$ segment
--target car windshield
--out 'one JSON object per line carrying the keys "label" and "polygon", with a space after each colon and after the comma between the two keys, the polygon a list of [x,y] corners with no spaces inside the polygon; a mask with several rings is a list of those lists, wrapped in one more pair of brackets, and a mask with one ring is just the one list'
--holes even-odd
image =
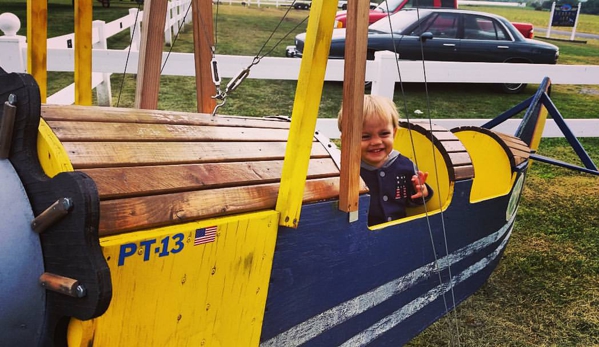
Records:
{"label": "car windshield", "polygon": [[[421,19],[429,13],[428,11],[406,10],[402,10],[390,16],[391,26],[393,28],[393,32],[397,33],[401,33],[403,32],[420,18]],[[386,17],[372,24],[369,28],[371,30],[386,33],[391,33],[389,21]]]}

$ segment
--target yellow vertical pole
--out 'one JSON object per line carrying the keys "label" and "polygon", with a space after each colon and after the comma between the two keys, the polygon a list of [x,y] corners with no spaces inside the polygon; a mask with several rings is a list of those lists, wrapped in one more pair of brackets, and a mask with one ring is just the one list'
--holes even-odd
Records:
{"label": "yellow vertical pole", "polygon": [[33,76],[39,86],[40,90],[41,102],[45,104],[47,93],[47,0],[27,0],[27,72]]}
{"label": "yellow vertical pole", "polygon": [[75,26],[75,65],[74,70],[75,92],[75,104],[80,105],[91,105],[92,101],[92,82],[91,78],[92,70],[92,0],[74,0],[75,12],[74,16]]}
{"label": "yellow vertical pole", "polygon": [[280,214],[280,225],[292,227],[297,227],[299,219],[308,166],[321,96],[328,57],[335,15],[337,8],[337,1],[325,0],[313,0],[307,27],[305,44],[296,91],[289,137],[287,145],[276,209]]}

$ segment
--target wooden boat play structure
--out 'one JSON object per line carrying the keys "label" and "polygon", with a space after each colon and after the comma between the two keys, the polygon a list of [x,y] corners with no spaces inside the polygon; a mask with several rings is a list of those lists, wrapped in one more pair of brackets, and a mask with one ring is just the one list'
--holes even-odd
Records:
{"label": "wooden boat play structure", "polygon": [[[343,178],[348,155],[313,130],[316,114],[296,112],[311,105],[296,105],[291,120],[277,118],[250,118],[157,110],[43,105],[38,85],[31,75],[1,72],[0,77],[0,101],[3,105],[0,150],[0,231],[4,240],[0,246],[0,285],[1,295],[0,334],[6,344],[18,346],[315,346],[402,345],[468,297],[485,282],[499,261],[512,233],[522,189],[532,159],[552,162],[535,154],[546,117],[562,118],[549,98],[550,80],[544,80],[535,95],[483,126],[446,129],[427,123],[402,122],[395,146],[430,174],[428,183],[437,193],[425,206],[410,211],[407,218],[371,227],[367,225],[368,190],[360,180]],[[493,126],[521,112],[525,113],[516,135],[494,132]],[[564,124],[558,122],[581,156],[587,172],[597,174],[597,169]],[[347,185],[356,192],[356,203],[343,195]],[[323,5],[313,1],[315,15]]]}

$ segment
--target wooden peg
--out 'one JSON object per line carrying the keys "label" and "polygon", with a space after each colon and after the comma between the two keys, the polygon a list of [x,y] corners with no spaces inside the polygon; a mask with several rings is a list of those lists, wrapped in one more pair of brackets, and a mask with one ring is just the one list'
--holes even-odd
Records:
{"label": "wooden peg", "polygon": [[62,276],[46,272],[40,276],[39,281],[42,287],[52,291],[73,297],[78,298],[84,297],[86,295],[86,291],[84,287],[77,280]]}
{"label": "wooden peg", "polygon": [[69,198],[61,198],[54,203],[34,219],[31,224],[32,229],[37,233],[41,233],[54,224],[66,216],[73,207],[73,201]]}
{"label": "wooden peg", "polygon": [[16,115],[16,97],[14,94],[10,94],[8,100],[4,104],[3,114],[0,125],[0,159],[5,159],[9,157],[12,141],[14,124]]}

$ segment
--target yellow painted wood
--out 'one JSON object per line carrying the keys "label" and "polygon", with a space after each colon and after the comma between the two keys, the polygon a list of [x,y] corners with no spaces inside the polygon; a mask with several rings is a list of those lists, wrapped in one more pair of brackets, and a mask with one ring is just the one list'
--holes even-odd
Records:
{"label": "yellow painted wood", "polygon": [[303,194],[312,144],[321,97],[332,33],[334,18],[337,8],[336,1],[314,0],[312,4],[307,28],[304,52],[302,59],[292,114],[292,119],[289,138],[286,152],[280,188],[276,208],[281,214],[280,225],[292,227],[297,227],[299,220]]}
{"label": "yellow painted wood", "polygon": [[[93,325],[78,324],[76,320],[69,325],[69,346],[134,346],[155,347],[242,346],[258,346],[262,325],[278,225],[278,214],[274,211],[265,211],[186,224],[102,238],[100,244],[111,271],[113,294],[111,303],[106,313],[95,319]],[[193,238],[196,229],[211,226],[217,226],[216,240],[211,243],[194,246]],[[164,243],[168,239],[168,255],[160,257]],[[93,334],[88,332],[95,327]]]}
{"label": "yellow painted wood", "polygon": [[75,0],[75,13],[74,17],[75,25],[75,66],[74,70],[75,90],[75,104],[80,105],[91,105],[92,101],[92,9],[92,0]]}
{"label": "yellow painted wood", "polygon": [[411,131],[411,137],[408,129],[399,127],[397,132],[394,144],[394,148],[417,164],[419,170],[430,173],[426,182],[433,189],[435,195],[427,202],[426,207],[422,206],[411,208],[407,211],[408,215],[415,215],[423,213],[430,213],[436,210],[445,209],[450,204],[453,193],[453,182],[450,182],[448,170],[444,159],[442,155],[436,147],[434,149],[434,155],[432,155],[433,151],[433,147],[429,138],[422,134],[416,131]]}
{"label": "yellow painted wood", "polygon": [[455,134],[465,146],[469,154],[473,164],[475,172],[470,199],[471,202],[483,201],[508,194],[512,187],[515,177],[513,176],[510,161],[504,148],[493,138],[487,134],[477,131],[471,131],[458,131]]}
{"label": "yellow painted wood", "polygon": [[[531,152],[535,152],[538,150],[541,140],[548,113],[548,111],[544,105],[540,105],[538,120],[534,132],[533,137],[531,141],[530,148]],[[532,166],[532,161],[528,164]]]}
{"label": "yellow painted wood", "polygon": [[27,70],[34,78],[39,86],[40,92],[41,102],[45,104],[47,95],[47,1],[33,0],[27,0],[27,34]]}
{"label": "yellow painted wood", "polygon": [[39,131],[38,136],[37,143],[38,157],[43,170],[49,177],[53,177],[60,172],[73,171],[73,167],[66,151],[61,143],[47,124],[44,119],[40,119]]}

